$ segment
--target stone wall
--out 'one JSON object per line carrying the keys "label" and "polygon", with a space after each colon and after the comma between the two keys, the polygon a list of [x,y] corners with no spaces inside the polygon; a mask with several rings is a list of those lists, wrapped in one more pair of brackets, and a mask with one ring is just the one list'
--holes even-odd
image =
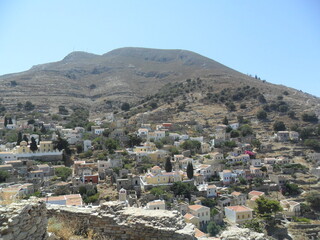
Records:
{"label": "stone wall", "polygon": [[87,232],[91,229],[98,236],[105,236],[109,239],[134,240],[161,240],[165,239],[169,240],[173,239],[180,240],[191,240],[196,239],[194,236],[194,229],[193,225],[185,223],[181,214],[176,211],[157,210],[155,211],[147,210],[136,208],[127,208],[117,202],[108,202],[97,208],[90,209],[71,207],[63,207],[55,205],[48,206],[48,216],[57,218],[58,221],[65,222],[72,220],[72,227],[75,227],[76,232],[83,233]]}
{"label": "stone wall", "polygon": [[37,200],[33,199],[28,201],[23,201],[20,203],[14,203],[10,205],[6,206],[0,208],[0,240],[32,240],[36,239],[39,240],[46,239],[47,235],[47,212],[45,203]]}
{"label": "stone wall", "polygon": [[96,237],[104,237],[111,240],[172,240],[196,240],[195,236],[194,225],[185,223],[182,215],[177,211],[156,210],[156,211],[133,208],[128,208],[118,202],[108,202],[98,207],[90,208],[69,207],[65,206],[45,204],[45,203],[36,199],[26,200],[6,206],[0,208],[0,240],[43,240],[47,239],[47,231],[48,219],[54,217],[59,222],[64,223],[77,234],[82,235],[92,231]]}

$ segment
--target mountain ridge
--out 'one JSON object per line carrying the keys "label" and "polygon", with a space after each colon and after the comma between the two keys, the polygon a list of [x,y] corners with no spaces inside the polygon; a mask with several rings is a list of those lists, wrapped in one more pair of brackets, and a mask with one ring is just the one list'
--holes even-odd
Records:
{"label": "mountain ridge", "polygon": [[[113,111],[124,102],[128,102],[134,105],[148,96],[156,94],[162,87],[169,83],[180,83],[188,79],[202,78],[208,83],[207,88],[212,88],[213,92],[220,91],[224,88],[231,89],[247,85],[258,88],[267,98],[276,97],[286,91],[290,92],[288,100],[297,102],[302,106],[307,102],[312,107],[318,106],[319,98],[309,96],[290,88],[273,84],[250,77],[202,55],[186,50],[177,49],[173,50],[127,47],[113,50],[101,55],[80,51],[72,52],[59,61],[36,65],[24,72],[0,76],[0,85],[3,104],[8,106],[8,109],[13,109],[20,102],[30,101],[46,109],[50,109],[55,112],[60,104],[69,107],[76,105],[87,107],[98,112]],[[105,102],[113,102],[113,108],[106,107]],[[206,93],[202,90],[198,98],[203,98]]]}

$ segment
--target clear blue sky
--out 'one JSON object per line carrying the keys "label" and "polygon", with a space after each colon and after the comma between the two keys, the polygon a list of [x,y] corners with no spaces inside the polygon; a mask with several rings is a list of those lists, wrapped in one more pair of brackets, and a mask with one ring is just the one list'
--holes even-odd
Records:
{"label": "clear blue sky", "polygon": [[75,50],[102,54],[119,47],[144,47],[166,49],[184,49],[194,51],[244,73],[256,74],[263,79],[273,83],[286,85],[312,94],[320,97],[320,1],[316,0],[254,0],[250,1],[226,0],[217,1],[213,0],[192,1],[184,0],[163,0],[159,1],[151,0],[128,1],[60,0],[37,1],[33,0],[0,0],[0,75],[27,70],[33,65],[61,60],[67,54]]}

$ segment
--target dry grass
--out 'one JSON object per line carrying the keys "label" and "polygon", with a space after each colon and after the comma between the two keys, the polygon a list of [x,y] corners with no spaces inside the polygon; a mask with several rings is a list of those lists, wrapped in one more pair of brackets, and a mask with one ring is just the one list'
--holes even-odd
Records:
{"label": "dry grass", "polygon": [[74,222],[70,221],[66,222],[60,219],[53,217],[48,220],[48,229],[47,227],[48,232],[54,233],[59,239],[64,240],[114,240],[114,239],[108,236],[103,236],[99,234],[95,233],[93,229],[87,229],[83,235],[76,235],[77,231],[79,230],[76,222]]}

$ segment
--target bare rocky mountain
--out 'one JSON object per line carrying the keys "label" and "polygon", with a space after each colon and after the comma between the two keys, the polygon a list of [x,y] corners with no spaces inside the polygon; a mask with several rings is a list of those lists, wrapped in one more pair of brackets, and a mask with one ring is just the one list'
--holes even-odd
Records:
{"label": "bare rocky mountain", "polygon": [[[169,84],[183,83],[188,79],[202,79],[203,89],[195,92],[198,108],[216,102],[204,101],[209,92],[214,93],[224,90],[230,92],[248,86],[259,90],[259,94],[263,94],[266,99],[273,99],[285,92],[289,93],[285,96],[287,102],[294,105],[297,110],[311,109],[316,111],[320,102],[318,98],[284,86],[276,85],[247,76],[210,59],[189,51],[181,50],[164,50],[140,48],[120,48],[102,55],[97,55],[84,52],[72,52],[61,61],[34,66],[28,71],[0,76],[1,103],[9,109],[14,109],[19,102],[24,103],[29,100],[40,109],[55,111],[59,105],[71,106],[78,105],[90,107],[91,111],[115,110],[109,105],[118,106],[123,102],[136,103],[144,101],[146,97],[155,95]],[[180,100],[175,97],[172,101]],[[181,95],[185,97],[185,91]]]}

